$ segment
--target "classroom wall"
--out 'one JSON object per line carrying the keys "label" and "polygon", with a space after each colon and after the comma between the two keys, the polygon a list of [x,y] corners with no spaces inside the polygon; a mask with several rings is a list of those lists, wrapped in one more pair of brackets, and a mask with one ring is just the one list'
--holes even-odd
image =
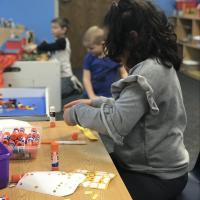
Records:
{"label": "classroom wall", "polygon": [[[51,34],[50,26],[50,22],[55,15],[55,0],[0,0],[0,17],[9,18],[11,18],[18,23],[24,24],[27,28],[34,31],[36,36],[36,42],[38,43],[42,41],[42,40],[46,40],[51,41],[53,38]],[[165,11],[168,16],[172,15],[173,11],[173,7],[175,3],[175,0],[154,0],[155,2],[159,7]]]}
{"label": "classroom wall", "polygon": [[50,27],[50,22],[55,15],[54,12],[54,0],[0,0],[0,17],[3,17],[8,19],[11,18],[16,22],[22,24],[23,24],[30,30],[34,31],[36,36],[36,41],[37,43],[42,41],[43,40],[52,40],[52,37]]}
{"label": "classroom wall", "polygon": [[163,9],[168,16],[172,16],[173,15],[173,11],[175,6],[175,0],[154,0],[157,5],[162,9]]}

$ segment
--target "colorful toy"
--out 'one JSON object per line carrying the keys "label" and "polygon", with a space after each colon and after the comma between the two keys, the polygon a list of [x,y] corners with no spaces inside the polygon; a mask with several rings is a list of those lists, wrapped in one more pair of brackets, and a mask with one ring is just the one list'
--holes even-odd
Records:
{"label": "colorful toy", "polygon": [[84,128],[78,125],[76,127],[81,131],[82,131],[85,136],[90,140],[93,141],[97,141],[98,139],[99,138],[95,135],[94,134],[90,129]]}
{"label": "colorful toy", "polygon": [[1,45],[0,46],[0,87],[2,87],[4,86],[3,75],[3,71],[7,68],[9,67],[18,60],[20,60],[23,54],[23,47],[26,43],[26,36],[25,32],[16,38],[9,38]]}
{"label": "colorful toy", "polygon": [[87,188],[102,189],[107,189],[108,186],[110,182],[115,176],[115,174],[106,172],[98,171],[93,172],[86,170],[77,170],[74,172],[83,174],[87,177],[86,178],[82,184],[81,184],[82,186]]}
{"label": "colorful toy", "polygon": [[71,137],[73,141],[74,140],[78,140],[78,133],[74,132],[76,133],[72,133]]}
{"label": "colorful toy", "polygon": [[10,110],[11,111],[15,109],[22,110],[33,110],[35,109],[35,105],[29,106],[31,105],[25,105],[19,102],[17,102],[17,99],[13,99],[3,100],[3,96],[4,95],[0,94],[0,106],[2,106],[2,108],[8,110],[6,111]]}

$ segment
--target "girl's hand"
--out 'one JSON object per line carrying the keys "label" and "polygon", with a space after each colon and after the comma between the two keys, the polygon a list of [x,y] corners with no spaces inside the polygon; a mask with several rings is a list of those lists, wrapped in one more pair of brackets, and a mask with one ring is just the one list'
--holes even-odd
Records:
{"label": "girl's hand", "polygon": [[64,112],[67,108],[68,109],[75,105],[82,104],[88,105],[91,106],[92,102],[92,100],[90,99],[82,99],[74,101],[73,101],[65,105],[64,106]]}

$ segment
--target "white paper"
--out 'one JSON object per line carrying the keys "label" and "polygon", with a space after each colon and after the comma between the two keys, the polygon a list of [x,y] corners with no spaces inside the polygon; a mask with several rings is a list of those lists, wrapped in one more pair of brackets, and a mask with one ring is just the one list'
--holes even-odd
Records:
{"label": "white paper", "polygon": [[17,187],[18,188],[36,192],[47,194],[60,197],[69,195],[75,192],[76,188],[85,180],[85,175],[77,173],[54,172],[51,171],[49,172],[30,172],[24,175],[24,177],[18,182]]}
{"label": "white paper", "polygon": [[4,120],[0,120],[0,131],[1,131],[5,128],[13,128],[28,127],[32,127],[31,124],[27,123],[29,122],[22,121],[11,119],[2,119]]}

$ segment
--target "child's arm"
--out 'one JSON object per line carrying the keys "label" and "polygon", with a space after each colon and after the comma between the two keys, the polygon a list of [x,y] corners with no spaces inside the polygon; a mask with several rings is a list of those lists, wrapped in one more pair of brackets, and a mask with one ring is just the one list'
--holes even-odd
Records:
{"label": "child's arm", "polygon": [[83,104],[82,103],[71,107],[71,108],[65,110],[64,115],[64,121],[70,125],[74,125],[78,124],[85,127],[95,130],[103,134],[108,134],[117,143],[121,143],[124,137],[132,130],[135,125],[141,118],[149,109],[148,103],[146,95],[145,90],[143,90],[139,84],[132,84],[125,88],[120,96],[120,98],[115,101],[108,102],[103,104],[100,109],[98,108]]}
{"label": "child's arm", "polygon": [[51,52],[60,50],[64,50],[66,47],[66,42],[65,38],[62,38],[58,39],[54,42],[53,43],[49,43],[45,42],[45,41],[41,43],[41,44],[37,46],[37,50],[40,51],[46,52],[50,51]]}
{"label": "child's arm", "polygon": [[94,99],[98,97],[95,95],[91,81],[91,72],[88,70],[84,69],[83,72],[83,82],[84,86],[89,98],[92,99]]}
{"label": "child's arm", "polygon": [[129,75],[128,74],[124,66],[122,66],[119,68],[119,72],[120,78],[124,79],[125,78]]}

